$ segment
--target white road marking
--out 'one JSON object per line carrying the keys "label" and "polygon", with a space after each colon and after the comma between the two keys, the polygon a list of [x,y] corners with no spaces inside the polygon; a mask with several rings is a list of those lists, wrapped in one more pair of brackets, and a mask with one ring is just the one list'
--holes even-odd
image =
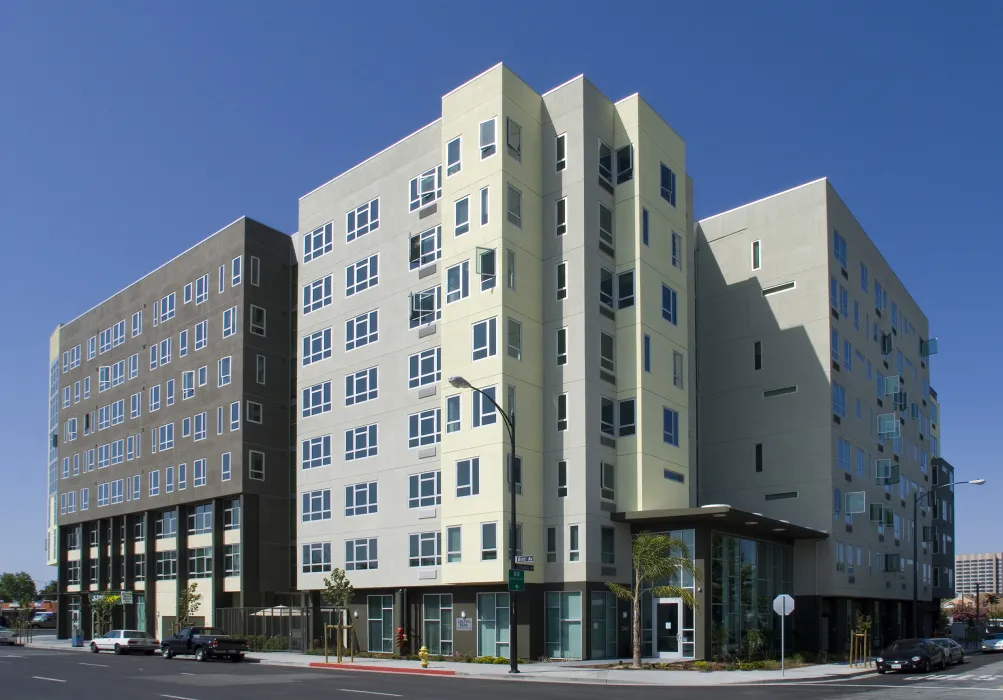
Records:
{"label": "white road marking", "polygon": [[342,692],[364,694],[368,694],[380,696],[395,697],[403,697],[403,695],[388,693],[372,691],[363,690],[347,689],[337,689]]}
{"label": "white road marking", "polygon": [[79,666],[80,665],[95,667],[109,668],[109,666],[104,664],[98,664],[83,662],[79,662]]}
{"label": "white road marking", "polygon": [[33,679],[43,680],[48,681],[65,683],[66,680],[47,677],[32,676]]}
{"label": "white road marking", "polygon": [[194,700],[191,698],[187,698],[183,696],[167,695],[162,695],[159,697],[168,698],[169,698],[173,700]]}
{"label": "white road marking", "polygon": [[181,675],[186,675],[191,676],[195,675],[194,673],[184,672],[182,672]]}

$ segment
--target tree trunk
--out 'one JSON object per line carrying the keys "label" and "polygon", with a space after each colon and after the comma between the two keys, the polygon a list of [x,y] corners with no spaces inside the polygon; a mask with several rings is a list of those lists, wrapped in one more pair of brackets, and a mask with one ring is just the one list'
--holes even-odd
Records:
{"label": "tree trunk", "polygon": [[632,636],[633,648],[632,669],[641,669],[641,626],[640,603],[641,594],[639,582],[636,586],[632,603]]}

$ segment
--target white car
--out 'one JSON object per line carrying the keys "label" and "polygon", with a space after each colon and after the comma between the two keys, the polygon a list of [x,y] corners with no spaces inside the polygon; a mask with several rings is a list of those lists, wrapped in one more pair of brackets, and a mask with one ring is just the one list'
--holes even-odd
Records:
{"label": "white car", "polygon": [[12,630],[5,627],[0,626],[0,643],[13,645],[16,644],[16,633]]}
{"label": "white car", "polygon": [[158,651],[161,642],[145,632],[136,630],[111,630],[103,636],[93,639],[90,644],[90,652],[97,653],[101,651],[112,651],[117,654],[141,652],[151,655]]}

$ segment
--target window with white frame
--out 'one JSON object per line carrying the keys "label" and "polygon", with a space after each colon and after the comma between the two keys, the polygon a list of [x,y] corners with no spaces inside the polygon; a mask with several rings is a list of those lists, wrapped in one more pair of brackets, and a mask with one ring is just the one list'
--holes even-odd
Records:
{"label": "window with white frame", "polygon": [[333,279],[333,275],[329,275],[304,285],[302,305],[304,315],[309,314],[331,304],[333,299],[332,283]]}
{"label": "window with white frame", "polygon": [[301,413],[302,417],[306,418],[323,413],[328,412],[332,410],[331,381],[325,381],[302,390]]}
{"label": "window with white frame", "polygon": [[182,397],[184,401],[192,398],[195,396],[195,371],[186,371],[182,373]]}
{"label": "window with white frame", "polygon": [[[261,403],[253,401],[247,401],[246,406],[246,420],[250,423],[259,424],[263,424],[263,406]],[[231,430],[234,430],[232,416],[233,418],[233,410],[231,410]],[[239,413],[238,415],[238,428],[239,426]],[[235,402],[238,407],[239,407],[239,403]],[[231,405],[231,409],[233,409],[233,405]]]}
{"label": "window with white frame", "polygon": [[179,332],[179,357],[183,357],[187,356],[188,352],[188,343],[189,333],[187,329],[185,329]]}
{"label": "window with white frame", "polygon": [[198,369],[198,386],[205,386],[208,381],[208,366],[203,366]]}
{"label": "window with white frame", "polygon": [[224,310],[223,317],[223,322],[222,337],[225,338],[237,333],[237,307],[232,307],[232,308]]}
{"label": "window with white frame", "polygon": [[613,336],[600,331],[600,368],[611,373],[615,373],[615,339]]}
{"label": "window with white frame", "polygon": [[266,336],[266,309],[254,305],[250,305],[250,320],[249,329],[251,333],[262,337]]}
{"label": "window with white frame", "polygon": [[209,274],[205,274],[195,280],[195,302],[197,306],[207,301],[209,293]]}
{"label": "window with white frame", "polygon": [[231,260],[231,286],[237,286],[241,284],[242,278],[242,256],[237,256]]}
{"label": "window with white frame", "polygon": [[456,461],[456,497],[465,497],[479,495],[479,457],[474,457]]}
{"label": "window with white frame", "polygon": [[566,169],[567,165],[567,133],[556,135],[555,142],[555,171],[560,172]]}
{"label": "window with white frame", "polygon": [[468,232],[470,227],[470,212],[469,197],[464,197],[454,202],[454,236],[459,236]]}
{"label": "window with white frame", "polygon": [[441,565],[441,532],[430,532],[409,534],[409,567],[429,567]]}
{"label": "window with white frame", "polygon": [[176,294],[173,292],[160,300],[160,311],[159,320],[162,323],[174,318],[175,314]]}
{"label": "window with white frame", "polygon": [[555,232],[557,236],[562,236],[566,234],[568,226],[567,221],[567,202],[566,197],[556,201],[555,208]]}
{"label": "window with white frame", "polygon": [[618,433],[619,437],[625,437],[635,435],[636,431],[636,408],[635,399],[631,398],[618,401],[618,414],[617,418],[618,422]]}
{"label": "window with white frame", "polygon": [[410,295],[409,300],[410,307],[409,312],[409,328],[413,329],[430,324],[441,317],[441,286],[436,286]]}
{"label": "window with white frame", "polygon": [[522,191],[510,184],[507,184],[506,209],[507,220],[514,225],[521,228],[522,222]]}
{"label": "window with white frame", "polygon": [[249,280],[251,285],[256,286],[260,286],[260,258],[254,256],[250,256],[249,261]]}
{"label": "window with white frame", "polygon": [[161,385],[155,385],[150,387],[149,388],[149,411],[151,412],[159,410],[161,402]]}
{"label": "window with white frame", "polygon": [[183,291],[183,303],[188,304],[192,302],[193,296],[193,284],[194,283],[190,282],[185,285]]}
{"label": "window with white frame", "polygon": [[199,441],[207,439],[207,412],[201,412],[194,415],[194,428],[193,441]]}
{"label": "window with white frame", "polygon": [[480,202],[480,226],[486,226],[489,222],[490,213],[489,202],[489,187],[481,187],[479,196]]}
{"label": "window with white frame", "polygon": [[488,561],[496,560],[498,555],[497,528],[497,523],[481,523],[481,561]]}
{"label": "window with white frame", "polygon": [[96,350],[97,336],[91,336],[88,340],[88,360],[94,359],[97,353]]}
{"label": "window with white frame", "polygon": [[373,570],[378,569],[378,555],[377,538],[361,538],[363,539],[346,540],[346,571],[361,570]]}
{"label": "window with white frame", "polygon": [[601,461],[600,466],[600,495],[603,500],[615,501],[615,465]]}
{"label": "window with white frame", "polygon": [[379,209],[380,201],[378,197],[346,214],[346,242],[350,242],[372,231],[376,230],[379,226]]}
{"label": "window with white frame", "polygon": [[437,260],[441,257],[441,226],[437,226],[412,235],[409,239],[409,261],[410,269],[414,270]]}
{"label": "window with white frame", "polygon": [[218,290],[220,294],[224,293],[225,289],[226,265],[220,265],[218,269]]}
{"label": "window with white frame", "polygon": [[303,440],[301,446],[301,468],[305,470],[330,466],[332,462],[331,441],[331,435],[324,435]]}
{"label": "window with white frame", "polygon": [[[230,403],[229,414],[229,429],[231,433],[240,429],[240,401],[235,401]],[[259,419],[260,417],[260,410],[259,412]]]}
{"label": "window with white frame", "polygon": [[472,359],[475,361],[496,355],[496,318],[490,318],[473,324],[472,329]]}
{"label": "window with white frame", "polygon": [[447,286],[446,303],[449,304],[465,298],[469,296],[469,259],[458,264],[447,268],[446,275]]}
{"label": "window with white frame", "polygon": [[522,144],[522,128],[516,121],[511,118],[506,118],[506,144],[509,155],[521,162]]}
{"label": "window with white frame", "polygon": [[99,332],[99,354],[103,354],[110,351],[112,348],[112,331],[111,327]]}
{"label": "window with white frame", "polygon": [[331,552],[331,543],[311,543],[302,545],[302,573],[323,573],[330,572],[332,567]]}
{"label": "window with white frame", "polygon": [[345,461],[362,459],[378,455],[378,437],[377,424],[366,425],[345,430]]}
{"label": "window with white frame", "polygon": [[630,180],[633,178],[633,147],[629,144],[617,149],[616,154],[616,184],[621,184]]}
{"label": "window with white frame", "polygon": [[409,475],[409,493],[408,508],[423,508],[435,506],[441,504],[441,472],[438,470]]}
{"label": "window with white frame", "polygon": [[518,360],[522,360],[522,324],[518,321],[511,318],[507,318],[507,354],[511,357]]}
{"label": "window with white frame", "polygon": [[329,520],[331,517],[331,491],[327,489],[304,492],[302,495],[302,522],[310,522],[322,520]]}
{"label": "window with white frame", "polygon": [[345,380],[345,405],[349,406],[367,401],[376,399],[378,395],[378,368],[374,367],[346,375]]}
{"label": "window with white frame", "polygon": [[162,452],[173,448],[174,444],[174,423],[173,422],[163,425],[158,428],[158,451]]}
{"label": "window with white frame", "polygon": [[331,328],[327,328],[303,337],[302,360],[303,366],[307,366],[331,357],[332,351],[332,337]]}
{"label": "window with white frame", "polygon": [[635,302],[634,275],[634,270],[629,270],[617,274],[617,308],[621,309],[633,306]]}
{"label": "window with white frame", "polygon": [[409,356],[409,373],[408,388],[414,388],[441,381],[441,348],[437,347],[424,350]]}
{"label": "window with white frame", "polygon": [[462,167],[461,153],[462,151],[461,137],[456,137],[448,142],[446,147],[447,161],[446,176],[448,177],[461,171]]}
{"label": "window with white frame", "polygon": [[679,413],[676,411],[667,407],[663,407],[663,441],[668,444],[679,447]]}
{"label": "window with white frame", "polygon": [[125,320],[121,320],[113,326],[113,347],[117,347],[126,342],[126,324]]}
{"label": "window with white frame", "polygon": [[566,431],[568,428],[568,393],[557,394],[556,401],[557,431]]}
{"label": "window with white frame", "polygon": [[303,262],[307,263],[333,250],[333,223],[330,222],[322,226],[305,235],[303,241]]}
{"label": "window with white frame", "polygon": [[472,392],[472,426],[475,428],[493,424],[497,422],[497,412],[493,401],[496,401],[496,390],[494,386],[484,388],[479,392]]}
{"label": "window with white frame", "polygon": [[142,331],[142,310],[138,310],[132,314],[132,328],[131,332],[133,337],[141,335]]}
{"label": "window with white frame", "polygon": [[[193,487],[202,487],[206,485],[207,479],[206,458],[195,459],[193,463]],[[230,453],[224,453],[228,457]]]}
{"label": "window with white frame", "polygon": [[[148,474],[148,496],[153,497],[158,496],[160,492],[160,474],[159,470],[151,470]],[[101,505],[100,486],[99,487],[99,505]]]}
{"label": "window with white frame", "polygon": [[208,320],[204,320],[195,325],[195,338],[194,349],[197,351],[206,347],[208,342]]}
{"label": "window with white frame", "polygon": [[674,325],[678,325],[677,292],[664,284],[662,284],[662,314],[663,318]]}
{"label": "window with white frame", "polygon": [[479,123],[479,142],[480,156],[482,160],[488,158],[496,153],[496,117]]}
{"label": "window with white frame", "polygon": [[409,211],[415,211],[434,202],[442,196],[442,169],[440,165],[432,168],[411,179],[409,183]]}
{"label": "window with white frame", "polygon": [[345,513],[346,517],[377,513],[378,509],[378,485],[376,481],[348,485],[345,489],[345,496],[346,502]]}
{"label": "window with white frame", "polygon": [[436,408],[409,415],[409,448],[414,448],[437,444],[441,441],[441,409]]}
{"label": "window with white frame", "polygon": [[346,267],[345,296],[350,296],[376,286],[379,282],[378,273],[378,253],[366,257]]}
{"label": "window with white frame", "polygon": [[598,143],[598,174],[601,179],[610,185],[613,185],[613,152],[610,146],[600,140]]}
{"label": "window with white frame", "polygon": [[461,399],[460,395],[453,395],[446,398],[446,433],[458,432],[461,428]]}
{"label": "window with white frame", "polygon": [[671,251],[672,264],[679,269],[682,269],[683,252],[683,246],[681,236],[673,231],[671,234],[671,242],[672,246]]}
{"label": "window with white frame", "polygon": [[346,344],[344,348],[348,351],[377,342],[379,336],[378,331],[378,309],[361,314],[353,319],[346,320]]}
{"label": "window with white frame", "polygon": [[218,387],[229,385],[231,382],[231,368],[232,362],[230,356],[221,358],[218,362]]}
{"label": "window with white frame", "polygon": [[671,206],[676,207],[676,174],[667,166],[663,162],[660,165],[660,194]]}

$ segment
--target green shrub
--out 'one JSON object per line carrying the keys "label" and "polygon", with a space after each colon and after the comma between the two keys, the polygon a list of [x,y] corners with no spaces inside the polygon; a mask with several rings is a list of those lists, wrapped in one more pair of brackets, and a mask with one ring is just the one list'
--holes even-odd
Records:
{"label": "green shrub", "polygon": [[699,671],[708,672],[712,670],[712,667],[710,663],[706,661],[697,661],[693,663],[693,668]]}

